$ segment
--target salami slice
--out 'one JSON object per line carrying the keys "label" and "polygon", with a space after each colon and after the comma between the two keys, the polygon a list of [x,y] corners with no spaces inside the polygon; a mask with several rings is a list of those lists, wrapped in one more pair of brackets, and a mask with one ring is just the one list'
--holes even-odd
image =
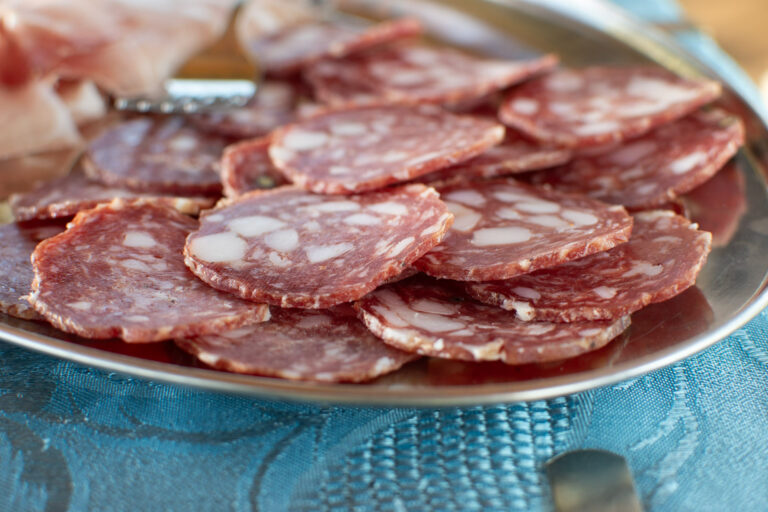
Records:
{"label": "salami slice", "polygon": [[22,296],[29,294],[34,275],[30,257],[36,246],[41,240],[56,235],[64,230],[64,226],[55,224],[30,226],[12,223],[0,225],[0,312],[24,319],[42,319]]}
{"label": "salami slice", "polygon": [[166,118],[151,118],[145,117],[123,123],[107,130],[91,142],[84,157],[84,167],[89,178],[111,186],[122,187],[141,192],[162,193],[178,195],[218,195],[221,190],[221,183],[214,167],[227,143],[226,139],[216,136],[203,134],[187,126],[184,119],[178,117]]}
{"label": "salami slice", "polygon": [[503,279],[553,266],[611,248],[628,240],[632,226],[632,219],[622,207],[608,205],[585,197],[536,188],[506,178],[492,181],[451,185],[438,189],[444,202],[455,217],[454,223],[442,243],[413,264],[416,268],[435,277],[466,281],[485,281]]}
{"label": "salami slice", "polygon": [[371,190],[398,182],[406,181],[434,170],[468,160],[503,140],[504,127],[490,120],[468,116],[458,116],[432,106],[388,106],[384,107],[367,107],[328,112],[278,130],[273,134],[269,152],[273,162],[291,181],[301,187],[318,193],[343,194]]}
{"label": "salami slice", "polygon": [[505,310],[476,302],[450,283],[417,276],[379,289],[355,303],[363,321],[370,330],[390,345],[401,350],[435,357],[476,361],[489,361],[498,360],[514,365],[545,362],[573,357],[602,347],[626,329],[631,322],[628,316],[615,320],[571,323],[565,324],[521,321]]}
{"label": "salami slice", "polygon": [[328,60],[317,63],[308,69],[305,75],[315,91],[315,96],[325,103],[335,106],[344,106],[374,103],[417,103],[454,104],[476,100],[554,67],[558,59],[553,55],[547,55],[534,59],[522,61],[483,59],[450,49],[425,46],[400,44],[383,47],[360,53],[341,60]]}
{"label": "salami slice", "polygon": [[29,300],[36,310],[57,328],[88,338],[104,338],[119,337],[128,342],[150,342],[217,332],[263,321],[269,318],[268,306],[241,300],[211,288],[196,278],[184,265],[182,251],[186,235],[197,227],[197,221],[172,209],[149,201],[116,199],[112,202],[78,214],[65,232],[41,243],[32,255],[35,278]]}
{"label": "salami slice", "polygon": [[233,201],[227,206],[202,214],[200,229],[189,236],[185,249],[186,264],[203,280],[218,289],[225,290],[247,299],[281,306],[320,309],[357,299],[400,272],[441,240],[450,224],[452,217],[433,189],[420,185],[409,185],[368,194],[353,196],[326,196],[310,194],[294,187],[284,187],[271,191],[249,193]]}
{"label": "salami slice", "polygon": [[246,50],[257,60],[264,71],[269,74],[283,76],[298,72],[307,65],[326,57],[343,57],[362,50],[398,39],[414,36],[421,33],[422,27],[418,20],[412,18],[384,21],[376,25],[356,24],[340,22],[306,23],[289,27],[268,36],[248,41]]}
{"label": "salami slice", "polygon": [[219,111],[189,116],[191,123],[198,128],[207,132],[236,139],[247,139],[264,136],[278,127],[293,121],[295,117],[295,109],[297,105],[297,92],[295,87],[288,82],[274,81],[266,81],[259,86],[258,92],[246,107],[242,108]]}
{"label": "salami slice", "polygon": [[78,170],[66,176],[42,183],[30,192],[11,196],[10,203],[16,221],[26,221],[36,219],[68,218],[81,211],[90,209],[102,203],[106,203],[116,198],[126,199],[144,197],[164,204],[185,214],[196,215],[202,210],[212,207],[216,201],[211,197],[181,197],[161,196],[139,193],[90,181]]}
{"label": "salami slice", "polygon": [[659,207],[708,180],[735,154],[744,141],[744,127],[740,120],[719,110],[697,112],[670,124],[665,125],[643,136],[596,155],[577,158],[565,166],[532,175],[531,181],[538,184],[546,183],[559,190],[582,193],[603,201],[624,206],[634,210]]}
{"label": "salami slice", "polygon": [[268,149],[270,142],[269,137],[260,139],[244,141],[227,147],[222,156],[220,167],[220,174],[225,196],[230,197],[236,197],[252,190],[273,188],[288,183],[282,173],[273,166],[268,154]]}
{"label": "salami slice", "polygon": [[722,90],[718,83],[702,79],[696,80],[679,77],[661,68],[647,67],[593,67],[576,70],[561,70],[529,82],[511,91],[500,108],[499,115],[502,122],[544,142],[571,147],[593,146],[612,143],[639,136],[656,127],[679,118],[716,99]]}
{"label": "salami slice", "polygon": [[568,322],[618,318],[632,313],[651,303],[661,302],[677,295],[692,285],[705,262],[711,246],[711,233],[697,230],[697,225],[669,211],[655,210],[636,214],[631,240],[612,249],[554,267],[503,281],[466,284],[466,291],[476,299],[514,311],[521,320]]}
{"label": "salami slice", "polygon": [[499,145],[490,148],[480,155],[462,163],[427,174],[418,178],[419,182],[438,185],[475,181],[479,179],[490,178],[548,168],[564,164],[571,159],[571,150],[564,148],[543,145],[526,139],[513,130],[507,130],[504,141]]}
{"label": "salami slice", "polygon": [[273,308],[270,321],[230,331],[189,339],[176,340],[177,345],[214,368],[234,372],[278,377],[286,379],[322,382],[359,382],[369,380],[396,370],[418,356],[389,347],[368,331],[364,325],[356,318],[354,310],[348,305],[342,305],[326,310],[308,310]]}

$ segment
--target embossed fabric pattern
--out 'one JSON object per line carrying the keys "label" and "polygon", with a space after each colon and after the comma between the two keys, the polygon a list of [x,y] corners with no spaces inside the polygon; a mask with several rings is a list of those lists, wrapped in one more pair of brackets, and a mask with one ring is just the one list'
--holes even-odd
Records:
{"label": "embossed fabric pattern", "polygon": [[[626,382],[552,400],[488,407],[436,410],[345,408],[272,402],[187,389],[110,374],[0,343],[0,511],[80,512],[85,510],[162,512],[174,511],[549,511],[552,507],[542,464],[557,453],[584,447],[609,449],[627,457],[646,511],[768,510],[768,310],[744,327],[704,352],[672,366]],[[720,68],[742,73],[705,35],[687,32],[681,36],[684,43]],[[679,15],[671,2],[620,2],[657,17]]]}

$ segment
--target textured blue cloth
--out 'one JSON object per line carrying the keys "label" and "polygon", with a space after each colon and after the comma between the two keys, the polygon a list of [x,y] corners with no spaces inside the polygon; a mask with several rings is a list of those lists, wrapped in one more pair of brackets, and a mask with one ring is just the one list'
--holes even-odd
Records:
{"label": "textured blue cloth", "polygon": [[[653,511],[768,510],[768,317],[765,312],[747,326],[701,354],[673,366],[624,383],[558,399],[505,406],[434,411],[387,409],[326,408],[226,396],[136,380],[79,366],[0,343],[0,511],[291,511],[550,510],[551,504],[541,464],[555,454],[581,447],[599,447],[627,456],[645,506]],[[718,65],[736,67],[704,36],[687,34],[683,40]],[[623,2],[629,6],[663,5],[668,13],[678,12],[666,2]]]}

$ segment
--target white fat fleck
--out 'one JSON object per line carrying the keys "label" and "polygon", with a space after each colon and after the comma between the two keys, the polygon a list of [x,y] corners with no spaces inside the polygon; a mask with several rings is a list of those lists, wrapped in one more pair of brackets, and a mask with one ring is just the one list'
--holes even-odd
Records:
{"label": "white fat fleck", "polygon": [[578,332],[583,337],[591,337],[595,336],[599,334],[604,331],[600,328],[592,328],[588,329],[584,329]]}
{"label": "white fat fleck", "polygon": [[400,203],[392,202],[384,202],[382,203],[378,203],[368,206],[369,209],[377,213],[389,215],[393,215],[400,216],[406,214],[408,210],[406,206]]}
{"label": "white fat fleck", "polygon": [[147,322],[150,320],[148,316],[142,315],[130,315],[125,317],[125,321],[126,320],[133,322]]}
{"label": "white fat fleck", "polygon": [[516,202],[530,199],[530,196],[514,192],[506,191],[498,191],[493,193],[493,196],[497,199],[503,202],[512,203]]}
{"label": "white fat fleck", "polygon": [[307,222],[302,226],[304,230],[305,230],[309,232],[317,232],[321,229],[321,225],[316,221],[312,220]]}
{"label": "white fat fleck", "polygon": [[702,151],[697,151],[679,158],[670,163],[669,166],[670,170],[675,174],[682,174],[691,171],[693,168],[706,162],[707,158],[707,154]]}
{"label": "white fat fleck", "polygon": [[407,86],[419,84],[424,82],[426,77],[424,72],[419,70],[415,70],[413,71],[400,71],[393,73],[386,77],[388,82],[393,85],[402,86]]}
{"label": "white fat fleck", "polygon": [[68,303],[67,306],[73,309],[75,309],[83,311],[87,311],[91,309],[92,307],[92,303],[87,301],[78,301],[76,302]]}
{"label": "white fat fleck", "polygon": [[586,212],[574,210],[570,210],[566,209],[561,214],[561,216],[577,225],[582,226],[592,225],[596,224],[599,220],[596,216]]}
{"label": "white fat fleck", "polygon": [[228,231],[221,233],[198,237],[193,239],[189,247],[191,253],[195,256],[202,260],[210,262],[221,262],[241,260],[245,255],[247,250],[247,246],[246,242],[233,232]]}
{"label": "white fat fleck", "polygon": [[569,72],[561,72],[559,73],[553,74],[548,77],[545,82],[547,89],[559,92],[566,92],[573,91],[581,87],[583,83],[583,79],[575,73]]}
{"label": "white fat fleck", "polygon": [[271,251],[267,257],[270,263],[271,263],[275,266],[282,268],[289,266],[291,262],[289,258],[285,258],[275,251]]}
{"label": "white fat fleck", "polygon": [[516,294],[520,296],[528,299],[535,300],[541,298],[541,294],[537,291],[531,288],[527,287],[515,287],[512,291]]}
{"label": "white fat fleck", "polygon": [[352,122],[346,122],[342,123],[337,123],[330,126],[330,130],[334,135],[347,136],[353,136],[366,134],[369,131],[367,126],[365,124]]}
{"label": "white fat fleck", "polygon": [[216,214],[205,215],[205,219],[206,221],[215,222],[219,222],[224,220],[224,216],[222,214],[218,213]]}
{"label": "white fat fleck", "polygon": [[120,261],[120,265],[125,268],[145,272],[150,272],[151,268],[145,263],[141,261],[134,259],[128,259]]}
{"label": "white fat fleck", "polygon": [[570,224],[569,224],[561,218],[553,215],[537,215],[526,218],[526,221],[539,225],[556,229],[564,229],[570,227]]}
{"label": "white fat fleck", "polygon": [[606,299],[610,299],[616,296],[618,290],[612,287],[600,286],[593,290],[595,294],[602,298]]}
{"label": "white fat fleck", "polygon": [[642,261],[635,261],[631,269],[624,273],[625,278],[634,276],[639,275],[645,275],[650,277],[655,276],[659,274],[663,271],[663,265],[654,265],[648,262]]}
{"label": "white fat fleck", "polygon": [[383,221],[377,217],[368,214],[362,213],[357,213],[343,219],[343,223],[350,225],[355,225],[370,226],[379,224]]}
{"label": "white fat fleck", "polygon": [[412,303],[410,307],[416,311],[441,315],[451,315],[457,312],[454,305],[444,303],[428,299],[419,299]]}
{"label": "white fat fleck", "polygon": [[544,214],[560,212],[560,205],[553,202],[541,200],[527,200],[527,201],[516,203],[516,209],[526,212],[531,213]]}
{"label": "white fat fleck", "polygon": [[526,115],[532,115],[539,111],[540,106],[538,101],[528,98],[519,98],[514,100],[511,104],[511,108],[515,111],[521,114]]}
{"label": "white fat fleck", "polygon": [[656,102],[663,103],[669,105],[674,103],[690,101],[696,98],[698,94],[698,88],[683,87],[675,85],[663,80],[653,78],[641,77],[633,77],[626,89],[628,94],[647,98]]}
{"label": "white fat fleck", "polygon": [[555,324],[540,322],[542,323],[532,323],[526,324],[526,329],[527,333],[533,335],[537,335],[544,334],[551,331],[555,328]]}
{"label": "white fat fleck", "polygon": [[657,144],[653,141],[648,140],[630,143],[611,153],[606,157],[612,162],[622,166],[626,166],[633,165],[641,159],[653,153],[657,150]]}
{"label": "white fat fleck", "polygon": [[154,247],[157,243],[155,239],[148,233],[139,231],[127,231],[123,240],[123,245],[128,247],[145,248]]}
{"label": "white fat fleck", "polygon": [[297,151],[304,151],[318,148],[323,146],[328,142],[329,138],[327,134],[322,132],[313,132],[307,131],[295,130],[290,132],[283,138],[283,144],[286,148]]}
{"label": "white fat fleck", "polygon": [[331,259],[336,258],[348,252],[353,249],[353,245],[349,243],[345,242],[339,244],[316,246],[309,246],[305,248],[305,252],[310,263],[319,263]]}
{"label": "white fat fleck", "polygon": [[574,132],[578,135],[583,135],[585,136],[590,135],[603,134],[619,130],[619,124],[614,121],[602,121],[600,122],[595,122],[578,126],[574,128]]}
{"label": "white fat fleck", "polygon": [[388,257],[394,257],[401,253],[404,249],[414,242],[414,237],[407,237],[399,242],[388,251],[387,254]]}
{"label": "white fat fleck", "polygon": [[265,216],[253,215],[255,216],[242,217],[234,219],[228,223],[229,229],[242,236],[249,237],[258,236],[284,227],[285,223],[281,220]]}
{"label": "white fat fleck", "polygon": [[307,207],[309,209],[322,212],[331,212],[354,211],[359,209],[360,207],[359,203],[352,201],[336,201],[332,202],[321,203]]}
{"label": "white fat fleck", "polygon": [[382,162],[389,163],[400,161],[405,159],[409,156],[408,153],[401,151],[397,151],[391,150],[382,155],[380,159]]}
{"label": "white fat fleck", "polygon": [[292,229],[286,229],[273,232],[264,237],[264,243],[269,247],[277,251],[285,252],[293,250],[298,246],[299,236],[296,230]]}
{"label": "white fat fleck", "polygon": [[459,321],[440,315],[429,313],[416,312],[408,309],[406,313],[401,311],[401,316],[410,324],[415,327],[426,331],[430,333],[437,333],[450,331],[465,328],[465,324]]}
{"label": "white fat fleck", "polygon": [[188,152],[196,148],[198,142],[196,138],[191,136],[185,135],[180,135],[175,137],[169,142],[168,146],[171,151],[176,152]]}
{"label": "white fat fleck", "polygon": [[417,165],[427,161],[432,160],[440,156],[442,153],[435,151],[433,152],[424,153],[415,158],[410,159],[406,163],[406,165],[411,166]]}
{"label": "white fat fleck", "polygon": [[521,320],[526,322],[530,321],[534,318],[535,314],[535,310],[529,303],[520,301],[504,300],[504,308],[510,310],[514,310],[517,318]]}
{"label": "white fat fleck", "polygon": [[568,116],[574,113],[576,109],[573,104],[569,103],[561,102],[553,102],[548,105],[549,110],[558,115]]}
{"label": "white fat fleck", "polygon": [[487,228],[476,231],[473,235],[472,243],[477,246],[489,246],[515,244],[528,241],[531,237],[531,233],[528,229],[511,226],[509,227]]}
{"label": "white fat fleck", "polygon": [[448,209],[454,216],[454,222],[450,229],[461,232],[467,232],[472,230],[482,217],[479,213],[460,204],[448,201],[444,202]]}
{"label": "white fat fleck", "polygon": [[513,208],[507,207],[502,207],[496,210],[496,216],[502,219],[509,220],[518,220],[522,218],[522,215],[518,211]]}
{"label": "white fat fleck", "polygon": [[485,197],[477,191],[471,190],[457,190],[444,195],[444,199],[454,201],[472,206],[478,207],[484,205],[486,201]]}
{"label": "white fat fleck", "polygon": [[329,167],[329,174],[334,175],[344,175],[349,174],[352,172],[351,168],[350,168],[346,166],[341,166],[335,165]]}

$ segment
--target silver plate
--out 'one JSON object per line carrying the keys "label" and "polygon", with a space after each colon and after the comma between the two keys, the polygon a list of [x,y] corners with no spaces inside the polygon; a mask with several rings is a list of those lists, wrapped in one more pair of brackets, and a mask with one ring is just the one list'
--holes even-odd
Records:
{"label": "silver plate", "polygon": [[14,344],[91,366],[159,381],[268,398],[371,405],[430,406],[470,405],[542,399],[576,392],[631,378],[691,356],[720,340],[755,316],[768,302],[765,284],[768,271],[768,206],[765,171],[767,131],[765,120],[721,75],[680,48],[665,33],[628,18],[619,11],[596,0],[555,0],[507,2],[502,0],[369,2],[354,0],[352,10],[379,17],[395,14],[414,14],[422,18],[435,38],[488,55],[510,57],[543,52],[557,52],[566,66],[655,62],[684,75],[709,75],[727,84],[723,104],[743,117],[747,126],[747,146],[722,176],[723,183],[699,204],[703,228],[716,229],[721,245],[714,249],[696,287],[668,302],[648,308],[634,315],[631,332],[596,352],[559,363],[513,367],[492,363],[475,364],[431,359],[418,361],[391,375],[366,385],[303,383],[216,371],[201,367],[168,343],[138,346],[118,342],[77,340],[42,324],[0,316],[0,337]]}

